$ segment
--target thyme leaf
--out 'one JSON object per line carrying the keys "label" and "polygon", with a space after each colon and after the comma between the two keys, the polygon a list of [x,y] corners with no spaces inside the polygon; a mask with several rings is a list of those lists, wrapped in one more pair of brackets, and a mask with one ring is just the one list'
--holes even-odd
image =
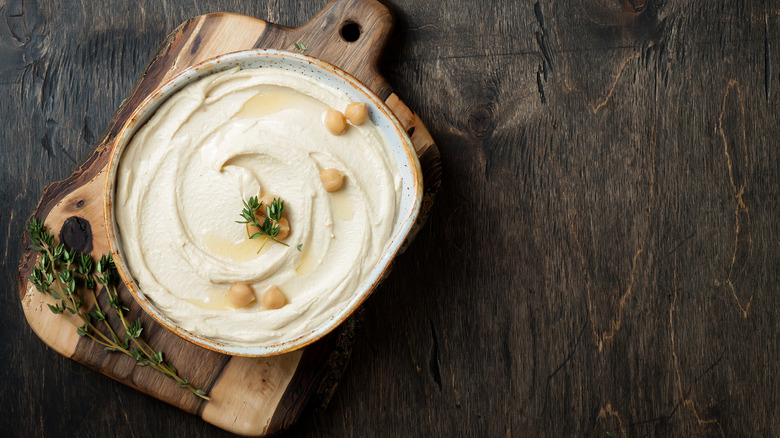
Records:
{"label": "thyme leaf", "polygon": [[[243,201],[243,208],[240,214],[242,221],[236,221],[237,223],[251,225],[258,231],[250,234],[248,226],[247,231],[248,239],[258,239],[265,236],[265,240],[257,252],[259,253],[269,239],[288,247],[290,245],[275,239],[278,235],[281,227],[278,223],[282,218],[284,210],[284,201],[279,198],[274,198],[270,205],[259,202],[257,197],[253,196],[247,201]],[[265,206],[265,215],[262,214],[262,207]],[[256,215],[260,210],[261,218]]]}

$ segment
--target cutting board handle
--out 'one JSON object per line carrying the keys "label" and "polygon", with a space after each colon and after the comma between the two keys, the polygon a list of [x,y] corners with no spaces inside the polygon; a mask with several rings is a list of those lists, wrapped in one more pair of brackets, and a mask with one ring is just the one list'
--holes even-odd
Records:
{"label": "cutting board handle", "polygon": [[289,41],[289,45],[298,50],[305,46],[304,53],[335,65],[350,73],[384,99],[390,94],[390,87],[378,71],[379,58],[388,41],[393,28],[394,20],[393,12],[376,0],[332,0],[312,19],[300,27],[293,29],[286,29],[295,41]]}

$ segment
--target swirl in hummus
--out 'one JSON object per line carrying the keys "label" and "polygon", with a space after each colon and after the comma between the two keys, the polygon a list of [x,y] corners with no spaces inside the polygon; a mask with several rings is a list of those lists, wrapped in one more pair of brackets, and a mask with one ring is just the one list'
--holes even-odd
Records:
{"label": "swirl in hummus", "polygon": [[[346,94],[298,73],[275,68],[227,70],[201,79],[176,92],[133,137],[120,159],[114,207],[125,261],[143,293],[164,313],[183,328],[213,340],[241,346],[269,345],[297,338],[323,323],[352,297],[380,259],[390,241],[401,192],[401,177],[382,131],[369,121],[359,126],[350,125],[344,135],[330,135],[323,123],[323,113],[329,108],[344,109],[350,102]],[[285,246],[269,241],[258,255],[262,239],[248,240],[246,227],[237,223],[243,200],[268,192],[283,199],[291,230]],[[277,310],[265,310],[258,301],[239,309],[231,308],[225,295],[233,282],[250,283],[259,296],[270,284],[284,291],[288,304]],[[338,192],[327,193],[320,179],[320,170],[334,167],[345,174],[345,185]]]}

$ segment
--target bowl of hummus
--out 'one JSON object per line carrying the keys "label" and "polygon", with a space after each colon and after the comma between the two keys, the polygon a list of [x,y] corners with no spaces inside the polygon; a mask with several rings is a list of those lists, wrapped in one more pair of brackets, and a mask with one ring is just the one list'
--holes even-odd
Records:
{"label": "bowl of hummus", "polygon": [[104,209],[110,249],[122,279],[138,303],[163,326],[199,346],[230,355],[265,356],[293,351],[319,339],[344,321],[378,285],[416,220],[422,196],[422,175],[414,147],[397,118],[379,97],[349,74],[328,63],[300,54],[274,50],[254,50],[219,56],[184,71],[156,90],[137,110],[119,134],[108,167]]}

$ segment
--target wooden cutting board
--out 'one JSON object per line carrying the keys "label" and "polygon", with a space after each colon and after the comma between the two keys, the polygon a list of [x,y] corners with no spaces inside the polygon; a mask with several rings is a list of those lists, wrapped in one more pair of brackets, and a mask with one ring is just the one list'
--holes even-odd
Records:
{"label": "wooden cutting board", "polygon": [[[335,64],[355,76],[385,100],[410,134],[423,167],[425,194],[421,214],[412,236],[424,221],[440,182],[440,164],[438,150],[424,125],[395,95],[377,69],[380,54],[388,40],[394,20],[390,11],[375,0],[334,0],[309,22],[299,28],[287,28],[242,15],[222,13],[204,15],[188,20],[171,33],[157,50],[129,97],[123,102],[90,156],[67,180],[53,183],[46,188],[33,216],[44,220],[49,229],[68,246],[97,257],[108,252],[102,203],[107,164],[119,129],[136,107],[161,84],[188,67],[218,55],[255,48],[271,48],[301,52]],[[302,350],[267,358],[230,357],[188,343],[159,325],[134,302],[127,290],[119,290],[124,302],[131,307],[130,318],[141,317],[148,343],[165,352],[165,358],[197,387],[206,390],[212,399],[209,403],[197,399],[152,369],[137,366],[132,358],[116,353],[108,353],[88,339],[80,337],[62,316],[51,313],[47,306],[49,298],[37,291],[26,279],[37,258],[33,251],[27,251],[20,264],[19,275],[20,297],[28,322],[38,336],[55,351],[129,386],[201,417],[206,421],[234,433],[253,436],[269,435],[289,427],[309,408],[328,399],[349,356],[354,323],[351,319],[322,339]],[[303,43],[307,49],[303,50],[296,43]]]}

